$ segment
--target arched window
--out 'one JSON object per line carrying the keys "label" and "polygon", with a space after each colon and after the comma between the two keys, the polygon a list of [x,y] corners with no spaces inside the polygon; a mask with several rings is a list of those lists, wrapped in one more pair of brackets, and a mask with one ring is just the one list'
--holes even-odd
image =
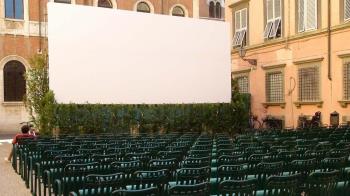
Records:
{"label": "arched window", "polygon": [[151,13],[149,12],[151,12],[150,7],[146,2],[139,2],[137,5],[137,12]]}
{"label": "arched window", "polygon": [[213,1],[211,1],[209,5],[209,17],[214,18],[215,16],[215,12],[214,14],[215,10],[215,5]]}
{"label": "arched window", "polygon": [[217,1],[215,8],[215,17],[217,18],[221,18],[221,4],[218,2]]}
{"label": "arched window", "polygon": [[113,7],[111,2],[109,1],[111,0],[99,0],[98,3],[98,7],[111,8]]}
{"label": "arched window", "polygon": [[175,16],[185,17],[185,11],[179,6],[175,6],[172,11],[172,15]]}
{"label": "arched window", "polygon": [[64,3],[71,4],[71,0],[54,0],[54,2],[59,3]]}
{"label": "arched window", "polygon": [[24,19],[23,1],[24,0],[5,0],[5,16],[6,18],[19,19]]}
{"label": "arched window", "polygon": [[4,80],[4,101],[23,101],[23,98],[26,92],[26,82],[24,76],[25,72],[25,68],[23,64],[22,63],[18,61],[13,60],[6,63],[3,70]]}

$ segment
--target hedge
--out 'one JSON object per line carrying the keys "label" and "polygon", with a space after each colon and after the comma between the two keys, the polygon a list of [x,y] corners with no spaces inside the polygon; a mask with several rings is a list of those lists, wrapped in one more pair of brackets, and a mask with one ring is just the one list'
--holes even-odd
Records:
{"label": "hedge", "polygon": [[136,129],[141,132],[152,131],[162,131],[166,132],[177,131],[214,131],[212,132],[228,131],[233,132],[248,126],[248,122],[250,103],[250,95],[241,95],[239,99],[232,103],[210,104],[172,104],[150,105],[145,104],[135,105],[114,105],[92,104],[59,104],[56,106],[54,123],[59,129],[61,133],[79,134],[84,133],[128,132],[132,129]]}

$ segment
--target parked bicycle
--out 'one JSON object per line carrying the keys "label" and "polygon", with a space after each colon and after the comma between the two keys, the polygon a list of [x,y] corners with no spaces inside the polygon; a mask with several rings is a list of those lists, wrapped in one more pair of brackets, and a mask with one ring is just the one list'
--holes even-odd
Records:
{"label": "parked bicycle", "polygon": [[309,128],[317,128],[321,127],[322,123],[321,125],[321,112],[319,111],[314,114],[311,119],[306,116],[301,116],[303,117],[299,118],[299,122],[298,123],[300,128],[304,129]]}
{"label": "parked bicycle", "polygon": [[282,120],[271,116],[267,116],[261,121],[263,121],[261,129],[262,128],[270,130],[282,130],[283,124],[282,125]]}

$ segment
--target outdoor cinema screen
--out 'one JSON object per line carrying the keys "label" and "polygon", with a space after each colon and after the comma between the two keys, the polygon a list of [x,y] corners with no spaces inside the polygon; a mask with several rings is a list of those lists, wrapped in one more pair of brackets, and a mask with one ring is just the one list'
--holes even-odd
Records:
{"label": "outdoor cinema screen", "polygon": [[143,13],[132,11],[55,3],[48,3],[49,76],[50,87],[54,92],[58,103],[76,103],[127,104],[198,103],[212,103],[231,102],[231,87],[230,34],[229,25],[225,22]]}

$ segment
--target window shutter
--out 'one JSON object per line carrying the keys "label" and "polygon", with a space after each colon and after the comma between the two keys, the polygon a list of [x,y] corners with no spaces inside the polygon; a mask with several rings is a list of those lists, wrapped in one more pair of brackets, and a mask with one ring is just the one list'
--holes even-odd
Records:
{"label": "window shutter", "polygon": [[233,39],[233,46],[238,46],[238,42],[240,38],[240,31],[236,31]]}
{"label": "window shutter", "polygon": [[247,28],[247,9],[243,9],[241,12],[241,27],[243,28]]}
{"label": "window shutter", "polygon": [[266,0],[267,16],[266,14],[267,18],[268,21],[274,18],[273,11],[273,0]]}
{"label": "window shutter", "polygon": [[275,19],[273,23],[269,37],[270,38],[275,38],[277,36],[277,32],[280,30],[281,26],[281,19],[279,18],[277,19]]}
{"label": "window shutter", "polygon": [[242,30],[240,33],[240,37],[238,41],[237,45],[242,46],[243,46],[244,41],[246,34],[246,30]]}
{"label": "window shutter", "polygon": [[274,18],[281,17],[281,0],[274,0],[274,14],[275,12]]}
{"label": "window shutter", "polygon": [[344,12],[345,16],[344,17],[345,20],[349,20],[350,18],[350,0],[343,0],[345,1],[344,4],[344,10],[345,8]]}
{"label": "window shutter", "polygon": [[316,1],[318,0],[307,0],[307,10],[306,8],[307,15],[306,26],[306,30],[315,29],[317,28],[317,3]]}
{"label": "window shutter", "polygon": [[265,29],[264,33],[264,37],[266,40],[269,36],[272,29],[273,23],[273,21],[269,21],[266,26]]}

